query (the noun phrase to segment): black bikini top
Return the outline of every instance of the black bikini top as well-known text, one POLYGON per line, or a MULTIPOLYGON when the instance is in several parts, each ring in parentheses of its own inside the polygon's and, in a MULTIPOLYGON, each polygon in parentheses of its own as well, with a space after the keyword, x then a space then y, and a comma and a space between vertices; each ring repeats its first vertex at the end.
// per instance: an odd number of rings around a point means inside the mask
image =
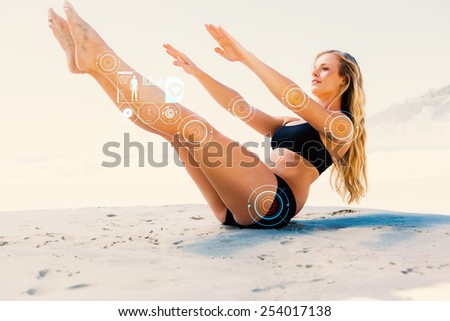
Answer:
POLYGON ((284 125, 277 129, 271 139, 271 145, 272 149, 279 148, 286 148, 299 154, 307 160, 317 169, 320 174, 333 164, 333 161, 331 156, 323 144, 318 131, 313 128, 309 123, 303 123, 301 124, 288 126, 284 125))

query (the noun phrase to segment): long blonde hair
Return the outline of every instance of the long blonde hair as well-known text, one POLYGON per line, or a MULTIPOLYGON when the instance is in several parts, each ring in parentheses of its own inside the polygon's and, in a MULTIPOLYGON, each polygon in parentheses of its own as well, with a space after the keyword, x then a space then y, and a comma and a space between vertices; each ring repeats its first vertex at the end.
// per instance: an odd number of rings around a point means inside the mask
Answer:
POLYGON ((341 97, 341 111, 349 116, 353 124, 354 130, 353 140, 348 150, 342 158, 335 162, 331 172, 330 183, 334 180, 334 188, 343 199, 348 203, 357 202, 366 195, 368 185, 365 146, 366 141, 365 118, 364 108, 366 101, 361 71, 354 57, 347 53, 336 50, 330 50, 319 53, 316 57, 316 59, 325 54, 330 53, 334 54, 339 58, 340 64, 339 72, 340 76, 346 77, 347 81, 335 99, 341 97))

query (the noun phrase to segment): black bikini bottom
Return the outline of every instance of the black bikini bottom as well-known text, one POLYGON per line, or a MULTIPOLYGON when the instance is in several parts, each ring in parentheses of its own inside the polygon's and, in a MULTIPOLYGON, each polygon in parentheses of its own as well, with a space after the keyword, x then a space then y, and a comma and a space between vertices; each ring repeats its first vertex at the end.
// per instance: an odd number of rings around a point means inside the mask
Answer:
POLYGON ((259 220, 255 220, 255 222, 250 225, 244 226, 237 223, 234 218, 230 210, 227 210, 226 219, 223 225, 237 226, 243 228, 280 228, 286 226, 289 222, 296 214, 296 203, 294 194, 284 179, 275 174, 277 181, 277 191, 272 205, 268 212, 259 220))

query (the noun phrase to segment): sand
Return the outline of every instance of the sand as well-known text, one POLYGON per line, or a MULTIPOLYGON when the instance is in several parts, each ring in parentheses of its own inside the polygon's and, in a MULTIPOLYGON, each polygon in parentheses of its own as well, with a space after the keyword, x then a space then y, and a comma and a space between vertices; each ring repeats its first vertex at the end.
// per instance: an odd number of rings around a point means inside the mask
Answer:
POLYGON ((450 300, 450 216, 419 213, 388 212, 383 210, 327 207, 306 207, 286 228, 278 230, 250 230, 220 225, 205 204, 188 204, 153 207, 93 208, 0 212, 0 285, 0 300, 283 300, 450 300))

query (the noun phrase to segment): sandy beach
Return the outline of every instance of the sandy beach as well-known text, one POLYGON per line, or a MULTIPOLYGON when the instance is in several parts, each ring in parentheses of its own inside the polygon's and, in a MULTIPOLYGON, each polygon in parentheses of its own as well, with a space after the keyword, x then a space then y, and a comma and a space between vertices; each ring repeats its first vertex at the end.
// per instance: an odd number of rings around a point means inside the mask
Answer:
POLYGON ((204 203, 153 207, 91 208, 4 212, 0 213, 0 237, 1 281, 0 300, 450 300, 450 216, 419 213, 388 212, 383 210, 324 207, 305 207, 286 228, 279 230, 250 230, 221 226, 204 203))

